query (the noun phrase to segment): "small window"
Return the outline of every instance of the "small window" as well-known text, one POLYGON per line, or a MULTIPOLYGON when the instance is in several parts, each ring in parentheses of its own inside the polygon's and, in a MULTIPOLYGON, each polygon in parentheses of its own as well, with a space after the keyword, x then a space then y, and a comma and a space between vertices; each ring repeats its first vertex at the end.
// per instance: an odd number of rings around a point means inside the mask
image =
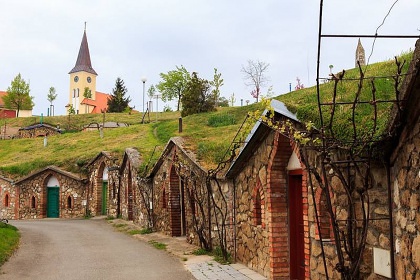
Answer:
POLYGON ((262 209, 261 200, 261 196, 258 190, 255 197, 254 207, 254 211, 255 223, 258 227, 258 225, 262 225, 262 209))
POLYGON ((77 97, 79 97, 79 87, 77 90, 77 97))
POLYGON ((319 220, 320 226, 319 224, 320 230, 319 235, 323 240, 326 239, 330 239, 331 237, 331 224, 328 209, 326 194, 325 190, 322 190, 321 193, 319 201, 319 220))
POLYGON ((162 195, 162 208, 164 208, 164 210, 167 206, 166 192, 165 188, 163 188, 162 195))
POLYGON ((31 199, 31 208, 34 209, 36 208, 36 201, 35 196, 32 196, 31 199))
POLYGON ((67 208, 71 209, 72 207, 72 197, 70 196, 68 196, 67 201, 67 208))
POLYGON ((5 207, 9 207, 9 202, 10 204, 9 198, 9 194, 6 194, 4 200, 4 205, 5 207))
POLYGON ((115 183, 113 183, 112 196, 113 199, 115 199, 116 195, 116 187, 115 183))
POLYGON ((195 202, 196 200, 194 195, 194 191, 192 190, 191 189, 190 196, 190 200, 191 212, 194 217, 196 214, 196 207, 195 202))

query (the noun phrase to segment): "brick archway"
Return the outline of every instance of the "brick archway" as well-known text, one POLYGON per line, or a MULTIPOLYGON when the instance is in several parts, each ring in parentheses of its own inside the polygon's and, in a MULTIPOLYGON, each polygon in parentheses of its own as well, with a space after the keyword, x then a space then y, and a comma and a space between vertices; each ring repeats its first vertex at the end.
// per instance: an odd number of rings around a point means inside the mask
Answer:
POLYGON ((278 133, 274 136, 273 150, 268 165, 267 192, 266 197, 268 204, 266 213, 268 222, 268 226, 270 248, 269 252, 270 256, 270 274, 272 279, 290 279, 292 273, 294 273, 300 268, 299 279, 309 279, 309 239, 307 191, 306 177, 305 172, 299 171, 288 172, 287 168, 288 162, 294 148, 294 146, 288 138, 278 133), (298 264, 296 263, 296 255, 291 254, 291 250, 296 250, 291 243, 290 233, 296 226, 297 221, 301 221, 300 229, 303 229, 302 242, 302 246, 298 248, 300 254, 297 258, 302 258, 298 264), (301 186, 296 185, 295 177, 299 177, 298 181, 301 186), (297 193, 289 188, 300 188, 297 193), (294 200, 294 205, 291 205, 291 200, 294 200), (299 220, 295 216, 300 215, 299 220))

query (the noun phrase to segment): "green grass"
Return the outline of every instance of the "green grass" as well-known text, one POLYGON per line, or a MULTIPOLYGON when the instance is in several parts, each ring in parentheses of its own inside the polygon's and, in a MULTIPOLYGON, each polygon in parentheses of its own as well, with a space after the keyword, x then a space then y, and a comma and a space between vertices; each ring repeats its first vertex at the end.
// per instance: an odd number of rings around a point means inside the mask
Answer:
POLYGON ((114 227, 119 228, 125 227, 128 225, 121 223, 117 224, 113 224, 114 227))
POLYGON ((167 246, 166 244, 153 240, 151 240, 147 242, 157 249, 161 250, 165 250, 167 246))
POLYGON ((150 228, 145 228, 140 230, 140 234, 144 235, 145 234, 149 234, 153 232, 154 231, 150 228))
POLYGON ((220 247, 215 247, 211 253, 212 257, 213 255, 214 260, 218 262, 218 263, 225 264, 230 264, 232 262, 232 258, 230 253, 228 253, 227 260, 224 259, 222 253, 222 251, 220 247))
POLYGON ((17 248, 18 247, 20 235, 16 227, 0 222, 0 266, 8 259, 17 248))
MULTIPOLYGON (((383 62, 369 65, 365 73, 365 78, 380 76, 385 78, 365 79, 363 85, 359 101, 371 101, 373 89, 372 80, 376 90, 376 100, 390 100, 395 99, 394 81, 390 76, 396 74, 396 67, 394 59, 383 62)), ((286 104, 289 110, 297 114, 298 119, 304 122, 312 121, 316 127, 320 127, 320 119, 317 101, 316 87, 310 87, 279 96, 276 98, 286 104)), ((356 132, 358 136, 362 138, 370 135, 374 135, 374 139, 379 139, 385 132, 392 103, 379 103, 377 109, 378 114, 376 131, 373 127, 374 107, 369 104, 358 104, 355 113, 356 132)), ((353 134, 353 128, 351 122, 353 110, 351 105, 341 105, 336 107, 335 115, 333 121, 332 133, 339 139, 346 141, 352 138, 353 134)), ((350 69, 346 71, 344 78, 353 80, 345 80, 338 82, 336 101, 341 102, 353 102, 355 98, 358 86, 359 69, 350 69)), ((333 101, 334 85, 333 81, 320 85, 320 100, 324 103, 333 101)), ((322 106, 322 113, 324 124, 328 124, 331 119, 331 106, 322 106)), ((400 61, 406 61, 402 73, 406 73, 412 57, 412 53, 404 53, 399 58, 400 61)))
POLYGON ((143 234, 141 232, 143 231, 139 230, 135 229, 136 230, 129 230, 128 233, 130 235, 143 234))
POLYGON ((221 114, 217 115, 213 115, 209 116, 208 120, 207 125, 213 127, 219 127, 231 125, 236 124, 236 120, 234 116, 231 114, 221 114))
POLYGON ((194 251, 192 253, 197 256, 200 255, 205 255, 209 254, 209 252, 203 248, 198 248, 200 249, 197 249, 194 251))

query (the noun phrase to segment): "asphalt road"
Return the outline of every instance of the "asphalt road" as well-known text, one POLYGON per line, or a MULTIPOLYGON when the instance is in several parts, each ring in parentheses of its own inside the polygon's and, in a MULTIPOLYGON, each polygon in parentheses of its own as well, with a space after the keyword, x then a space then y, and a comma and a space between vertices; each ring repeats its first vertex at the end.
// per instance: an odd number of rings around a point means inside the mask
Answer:
POLYGON ((20 247, 14 255, 0 269, 0 279, 29 279, 33 280, 72 279, 153 279, 184 280, 195 279, 184 267, 181 262, 163 251, 157 250, 148 244, 116 231, 103 220, 76 220, 44 219, 42 220, 20 221, 9 221, 9 223, 19 228, 21 235, 21 242, 20 247))

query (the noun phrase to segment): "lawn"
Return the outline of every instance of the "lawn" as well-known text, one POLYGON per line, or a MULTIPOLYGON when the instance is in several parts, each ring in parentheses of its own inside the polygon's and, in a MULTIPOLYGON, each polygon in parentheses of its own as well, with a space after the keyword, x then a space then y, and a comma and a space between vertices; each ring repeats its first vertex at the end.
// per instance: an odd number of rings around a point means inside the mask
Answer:
MULTIPOLYGON (((264 109, 260 103, 247 106, 220 108, 214 112, 191 115, 183 118, 183 130, 179 133, 180 112, 159 112, 157 118, 153 112, 145 124, 141 123, 142 117, 141 113, 117 113, 76 115, 70 116, 45 117, 42 121, 66 129, 64 134, 49 137, 47 148, 43 144, 43 138, 1 140, 0 153, 0 174, 14 179, 50 165, 55 165, 71 172, 80 173, 80 166, 87 163, 102 151, 109 151, 120 160, 126 148, 134 147, 139 150, 142 162, 141 168, 153 166, 171 137, 182 136, 185 142, 185 148, 194 152, 200 164, 206 168, 213 168, 225 157, 232 142, 248 113, 264 109), (81 132, 80 128, 92 122, 101 123, 105 121, 126 123, 130 126, 105 130, 102 139, 98 131, 81 132)), ((380 100, 393 99, 395 94, 393 76, 397 71, 393 60, 370 65, 366 70, 363 88, 359 100, 368 102, 372 97, 374 83, 376 98, 380 100)), ((313 122, 317 128, 321 125, 318 110, 316 88, 310 87, 274 97, 286 104, 289 110, 295 113, 302 122, 313 122)), ((378 139, 384 135, 389 116, 391 103, 380 103, 377 108, 377 126, 375 131, 372 126, 374 113, 372 104, 358 105, 356 111, 357 133, 361 136, 373 133, 378 139)), ((352 116, 352 105, 337 106, 333 121, 332 131, 339 138, 345 140, 352 137, 353 128, 350 121, 352 116)), ((337 85, 337 101, 353 102, 358 84, 357 78, 359 74, 358 69, 348 69, 345 76, 348 80, 340 81, 337 85)), ((320 85, 320 97, 322 102, 332 102, 334 83, 330 81, 320 85)), ((7 126, 16 127, 26 126, 40 121, 40 117, 0 120, 7 122, 7 126)), ((400 55, 400 60, 406 60, 402 73, 407 71, 413 53, 408 53, 400 55)), ((324 124, 331 119, 331 107, 325 106, 323 110, 324 124)))
POLYGON ((0 222, 0 266, 5 262, 8 260, 8 259, 17 248, 18 247, 20 235, 16 227, 0 222))

